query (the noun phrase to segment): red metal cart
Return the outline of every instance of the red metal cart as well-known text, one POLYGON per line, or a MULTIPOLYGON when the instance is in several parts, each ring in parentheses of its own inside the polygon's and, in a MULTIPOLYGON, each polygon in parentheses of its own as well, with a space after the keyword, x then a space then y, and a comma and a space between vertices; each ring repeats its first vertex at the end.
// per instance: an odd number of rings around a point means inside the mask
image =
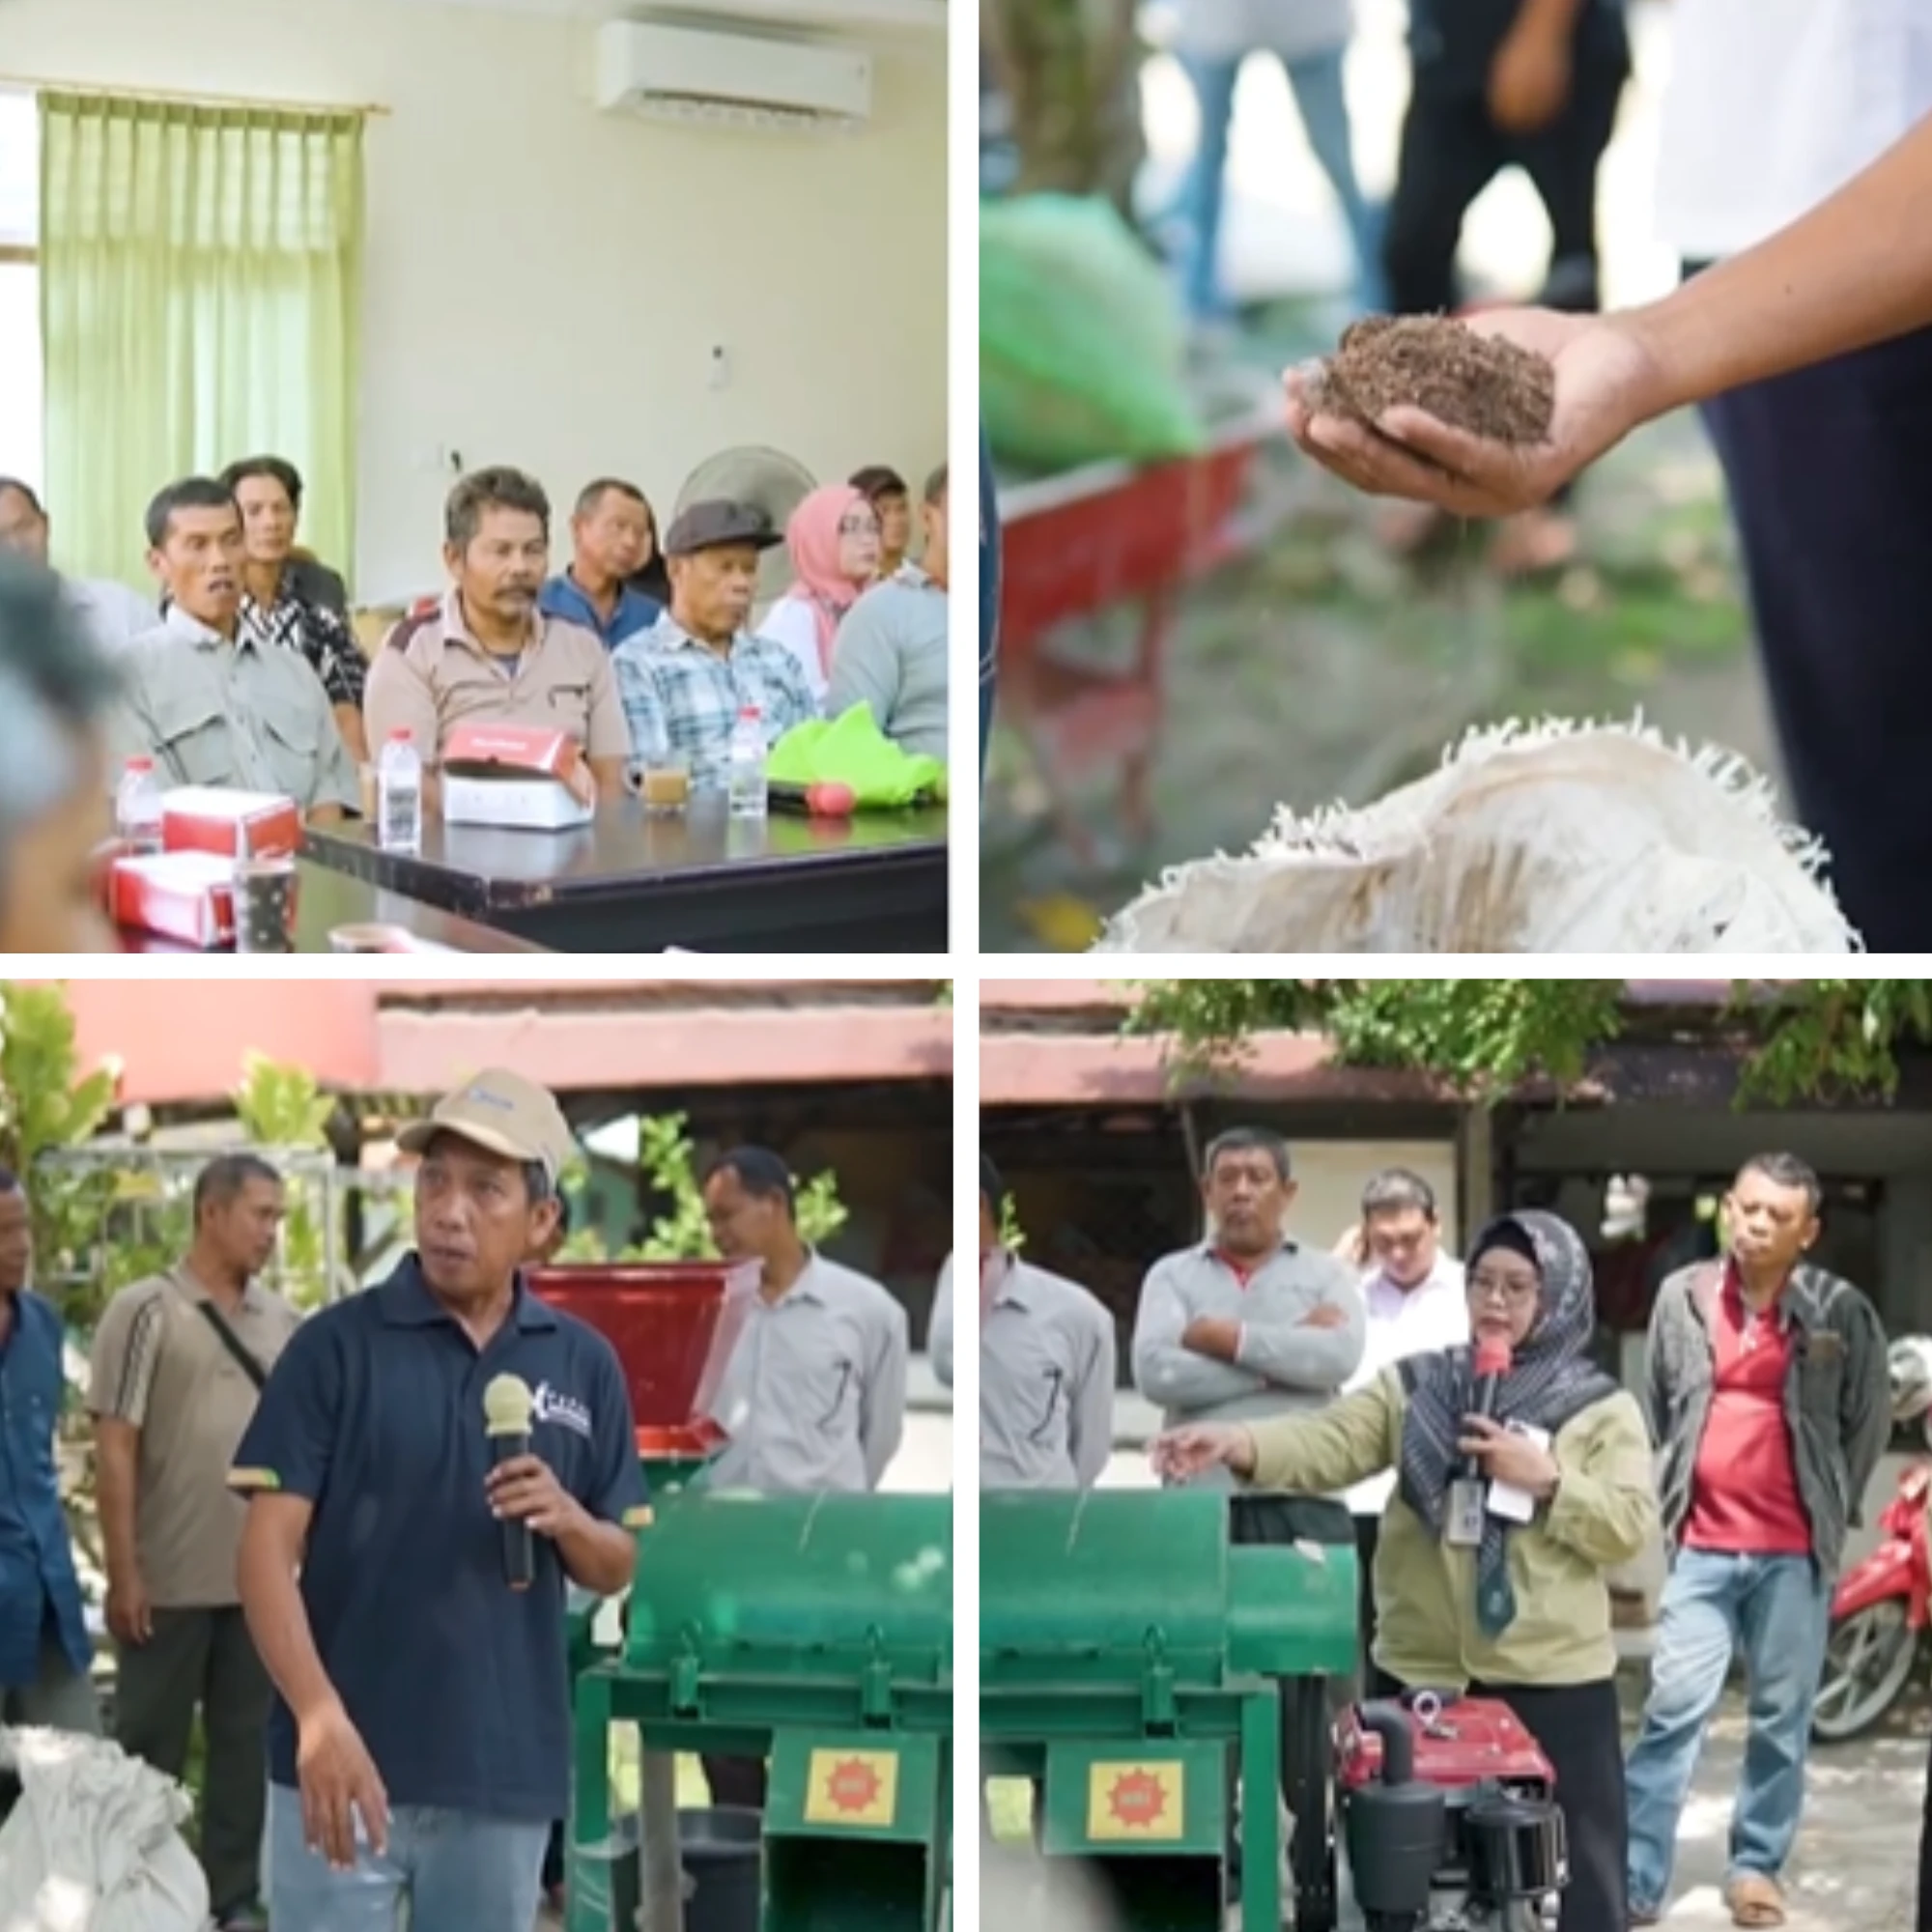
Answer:
POLYGON ((1177 588, 1240 553, 1238 510, 1257 448, 1281 434, 1281 407, 1272 399, 1216 429, 1206 451, 1194 457, 1148 467, 1109 462, 1001 490, 1002 567, 1000 659, 1001 716, 1018 730, 1037 767, 1059 833, 1085 863, 1096 862, 1096 839, 1069 804, 1072 782, 1099 767, 1120 769, 1120 821, 1130 836, 1145 838, 1152 831, 1148 782, 1163 713, 1162 666, 1177 588), (1140 628, 1130 663, 1119 670, 1077 666, 1054 655, 1050 639, 1058 627, 1127 601, 1140 605, 1140 628))

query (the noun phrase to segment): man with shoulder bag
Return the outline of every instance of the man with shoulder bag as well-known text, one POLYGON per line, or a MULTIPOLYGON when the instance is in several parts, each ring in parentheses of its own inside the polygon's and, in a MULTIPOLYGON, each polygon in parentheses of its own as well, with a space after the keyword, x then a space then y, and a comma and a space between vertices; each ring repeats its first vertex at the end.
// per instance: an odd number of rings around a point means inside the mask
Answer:
POLYGON ((212 1160, 195 1181, 193 1244, 178 1266, 120 1291, 96 1332, 89 1405, 95 1419, 99 1507, 108 1577, 107 1620, 117 1648, 116 1736, 125 1749, 173 1777, 184 1776, 197 1711, 206 1745, 206 1775, 200 1813, 200 1851, 217 1932, 250 1932, 264 1924, 259 1902, 267 1782, 265 1738, 271 1688, 243 1620, 236 1573, 244 1508, 228 1487, 228 1470, 267 1378, 299 1322, 296 1309, 254 1278, 273 1256, 284 1212, 283 1184, 275 1169, 254 1155, 235 1152, 212 1160))

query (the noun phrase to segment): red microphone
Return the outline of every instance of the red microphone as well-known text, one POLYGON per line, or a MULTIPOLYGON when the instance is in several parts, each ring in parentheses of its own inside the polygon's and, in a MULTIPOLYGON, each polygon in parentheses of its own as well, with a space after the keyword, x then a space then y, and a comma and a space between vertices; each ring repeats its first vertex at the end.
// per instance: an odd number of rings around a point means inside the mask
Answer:
POLYGON ((846 818, 852 815, 857 806, 853 787, 838 781, 816 781, 803 785, 774 780, 768 785, 768 805, 771 810, 817 817, 846 818))
MULTIPOLYGON (((1493 1420, 1502 1381, 1508 1377, 1512 1361, 1512 1350, 1507 1338, 1484 1335, 1478 1342, 1473 1364, 1475 1383, 1473 1412, 1487 1420, 1493 1420)), ((1481 1463, 1473 1457, 1464 1460, 1463 1474, 1467 1479, 1481 1481, 1483 1473, 1481 1463)))

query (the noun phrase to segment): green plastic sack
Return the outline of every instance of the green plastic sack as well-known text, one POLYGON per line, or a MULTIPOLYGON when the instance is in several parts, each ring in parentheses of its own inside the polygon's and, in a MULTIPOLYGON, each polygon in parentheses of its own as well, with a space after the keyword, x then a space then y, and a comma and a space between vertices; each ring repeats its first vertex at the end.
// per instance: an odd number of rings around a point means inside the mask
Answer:
POLYGON ((1111 459, 1150 462, 1191 455, 1206 445, 1205 425, 1184 379, 1185 336, 1183 318, 1165 275, 1107 201, 1057 195, 1036 195, 980 204, 980 405, 994 455, 1023 469, 1044 473, 1111 459))
POLYGON ((944 795, 945 767, 936 757, 909 754, 881 732, 867 702, 854 703, 836 720, 815 719, 797 724, 769 751, 766 773, 771 781, 801 785, 831 781, 851 786, 859 809, 898 809, 944 795))

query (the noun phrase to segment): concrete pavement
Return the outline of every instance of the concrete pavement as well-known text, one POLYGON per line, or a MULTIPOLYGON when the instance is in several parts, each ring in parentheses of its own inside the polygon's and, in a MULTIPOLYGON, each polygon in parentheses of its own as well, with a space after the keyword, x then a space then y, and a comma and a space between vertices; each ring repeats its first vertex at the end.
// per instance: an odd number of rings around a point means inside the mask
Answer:
MULTIPOLYGON (((1808 1773, 1805 1813, 1797 1850, 1786 1879, 1790 1932, 1910 1932, 1915 1922, 1918 1838, 1928 1729, 1932 1729, 1932 1711, 1916 1702, 1893 1726, 1872 1738, 1813 1754, 1808 1773)), ((1681 1827, 1674 1901, 1663 1922, 1668 1932, 1724 1932, 1731 1922, 1720 1896, 1730 1815, 1746 1730, 1742 1698, 1734 1694, 1726 1703, 1704 1753, 1681 1827)))

